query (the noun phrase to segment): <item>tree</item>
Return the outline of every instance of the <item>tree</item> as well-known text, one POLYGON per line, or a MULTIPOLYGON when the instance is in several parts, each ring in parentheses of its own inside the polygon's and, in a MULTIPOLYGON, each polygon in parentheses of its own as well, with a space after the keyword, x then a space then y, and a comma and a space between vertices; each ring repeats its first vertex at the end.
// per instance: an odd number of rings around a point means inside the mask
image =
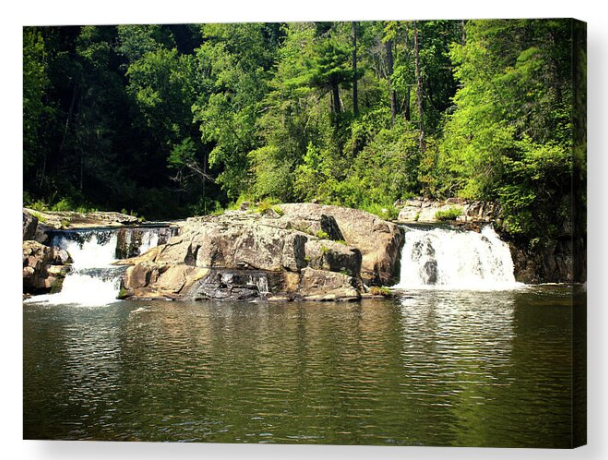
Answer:
POLYGON ((358 101, 357 78, 358 80, 357 67, 357 22, 352 22, 352 45, 353 49, 352 53, 353 85, 353 112, 356 118, 359 114, 358 101))
POLYGON ((53 110, 46 100, 47 90, 50 84, 47 72, 46 50, 43 36, 38 28, 24 27, 23 32, 23 147, 24 168, 26 175, 33 169, 39 168, 39 183, 44 180, 47 156, 42 146, 41 126, 45 118, 52 114, 53 110))
POLYGON ((453 44, 452 59, 457 65, 455 74, 463 86, 455 96, 456 110, 448 119, 445 130, 442 160, 452 176, 452 189, 469 198, 499 200, 506 216, 504 226, 507 231, 527 237, 552 238, 558 230, 557 222, 561 216, 570 212, 567 208, 570 185, 572 136, 571 126, 572 88, 568 77, 572 69, 570 24, 569 20, 544 21, 540 20, 501 21, 468 21, 465 45, 453 44))
POLYGON ((426 148, 424 126, 424 122, 422 98, 422 79, 421 75, 419 54, 418 37, 418 28, 416 22, 414 22, 414 54, 416 73, 416 89, 419 123, 420 135, 419 137, 420 149, 423 153, 426 148))
POLYGON ((202 33, 205 41, 196 52, 198 71, 202 78, 202 88, 197 99, 192 108, 195 121, 199 123, 202 142, 211 147, 209 158, 209 165, 220 170, 217 181, 223 188, 230 199, 236 199, 248 189, 247 172, 249 168, 248 153, 260 145, 256 125, 261 113, 261 103, 268 90, 269 73, 277 44, 269 26, 253 24, 210 24, 202 26, 202 33))

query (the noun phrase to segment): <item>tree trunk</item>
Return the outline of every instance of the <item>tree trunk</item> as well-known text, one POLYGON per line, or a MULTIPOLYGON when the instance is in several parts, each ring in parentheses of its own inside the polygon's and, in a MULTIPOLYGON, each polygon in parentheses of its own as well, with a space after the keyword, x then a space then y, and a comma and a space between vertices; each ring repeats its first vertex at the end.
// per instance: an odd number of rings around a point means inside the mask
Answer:
POLYGON ((404 111, 404 117, 408 122, 411 121, 410 99, 410 88, 408 84, 406 91, 405 102, 406 100, 404 111))
POLYGON ((74 84, 70 105, 66 119, 63 135, 59 150, 62 151, 65 145, 67 135, 73 113, 77 95, 77 86, 78 85, 74 84))
MULTIPOLYGON (((410 93, 411 95, 410 84, 406 84, 406 89, 404 109, 404 117, 409 123, 411 120, 411 100, 410 93)), ((406 66, 409 67, 410 61, 410 54, 411 52, 409 46, 409 29, 407 23, 405 25, 405 50, 406 66)))
POLYGON ((390 84, 391 102, 391 119, 393 126, 394 124, 397 111, 397 100, 396 91, 393 89, 392 78, 394 70, 393 53, 393 40, 388 40, 385 44, 387 54, 388 76, 390 84))
POLYGON ((82 194, 83 191, 83 185, 84 165, 84 150, 80 148, 80 178, 79 189, 82 194))
POLYGON ((461 39, 461 43, 463 46, 466 45, 466 35, 465 20, 461 20, 462 35, 461 39))
POLYGON ((335 114, 339 114, 341 111, 341 103, 339 93, 339 86, 336 82, 332 82, 331 87, 332 85, 332 93, 333 109, 335 114))
POLYGON ((353 109, 355 117, 357 117, 359 113, 358 101, 357 74, 357 23, 352 21, 352 35, 353 51, 352 55, 353 77, 353 109))
POLYGON ((420 69, 419 52, 418 30, 416 21, 414 24, 414 53, 415 61, 417 92, 417 105, 419 118, 420 134, 419 138, 420 146, 421 151, 424 152, 426 149, 426 143, 425 138, 423 116, 422 93, 422 81, 420 69))

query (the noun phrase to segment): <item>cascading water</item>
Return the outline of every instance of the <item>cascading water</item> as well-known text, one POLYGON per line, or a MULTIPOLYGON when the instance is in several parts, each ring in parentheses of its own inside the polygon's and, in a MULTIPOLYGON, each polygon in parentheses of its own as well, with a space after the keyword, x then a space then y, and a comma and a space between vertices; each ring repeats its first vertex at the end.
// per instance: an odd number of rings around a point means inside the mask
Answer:
POLYGON ((400 281, 395 288, 410 289, 423 289, 427 288, 470 290, 489 290, 512 289, 518 286, 513 276, 514 268, 508 245, 501 240, 491 226, 485 226, 480 233, 435 227, 429 228, 405 227, 405 242, 402 251, 400 281))
POLYGON ((65 250, 71 255, 73 262, 71 269, 64 280, 62 289, 60 293, 31 297, 30 302, 47 302, 51 304, 105 305, 116 301, 120 287, 120 279, 126 267, 112 265, 116 260, 125 256, 142 254, 158 244, 164 243, 174 234, 174 230, 165 228, 129 229, 100 229, 57 231, 51 235, 51 244, 65 250), (137 248, 133 243, 132 233, 137 232, 137 248), (128 246, 129 252, 123 255, 125 245, 128 246))

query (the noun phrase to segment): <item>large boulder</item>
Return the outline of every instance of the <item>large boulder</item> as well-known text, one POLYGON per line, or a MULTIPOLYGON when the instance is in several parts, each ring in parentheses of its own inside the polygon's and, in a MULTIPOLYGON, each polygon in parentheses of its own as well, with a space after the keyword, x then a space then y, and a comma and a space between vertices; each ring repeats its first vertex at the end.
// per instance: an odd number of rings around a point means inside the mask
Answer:
POLYGON ((72 261, 69 255, 66 251, 59 248, 46 246, 36 241, 28 240, 23 242, 23 294, 37 294, 59 292, 66 274, 72 261))
POLYGON ((139 298, 161 297, 198 300, 204 298, 242 300, 262 297, 267 299, 346 300, 358 298, 365 289, 363 280, 391 278, 402 236, 397 227, 366 213, 342 214, 337 206, 325 209, 338 214, 294 212, 293 205, 282 205, 287 209, 263 215, 246 211, 233 211, 224 215, 190 218, 183 225, 181 234, 145 254, 121 262, 132 266, 127 269, 123 282, 123 295, 139 298), (371 232, 366 238, 356 231, 371 232), (368 265, 364 272, 364 260, 368 265), (361 247, 367 252, 363 256, 361 247))
POLYGON ((372 214, 361 210, 344 207, 307 203, 303 204, 284 204, 279 206, 288 220, 295 222, 307 219, 321 222, 324 216, 333 218, 337 224, 346 244, 359 249, 362 255, 361 268, 361 277, 367 284, 388 285, 395 283, 396 268, 403 239, 403 232, 397 225, 383 220, 372 214))

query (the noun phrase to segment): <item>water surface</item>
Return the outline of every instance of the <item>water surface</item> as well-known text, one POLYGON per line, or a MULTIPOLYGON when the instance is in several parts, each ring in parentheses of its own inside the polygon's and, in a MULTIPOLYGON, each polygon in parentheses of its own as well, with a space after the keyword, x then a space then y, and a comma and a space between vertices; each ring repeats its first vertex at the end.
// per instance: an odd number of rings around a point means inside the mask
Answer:
POLYGON ((120 302, 94 307, 24 304, 24 438, 47 439, 307 443, 458 446, 569 447, 571 443, 572 316, 571 293, 566 287, 538 287, 506 292, 408 291, 391 300, 370 300, 354 303, 214 303, 120 302))

